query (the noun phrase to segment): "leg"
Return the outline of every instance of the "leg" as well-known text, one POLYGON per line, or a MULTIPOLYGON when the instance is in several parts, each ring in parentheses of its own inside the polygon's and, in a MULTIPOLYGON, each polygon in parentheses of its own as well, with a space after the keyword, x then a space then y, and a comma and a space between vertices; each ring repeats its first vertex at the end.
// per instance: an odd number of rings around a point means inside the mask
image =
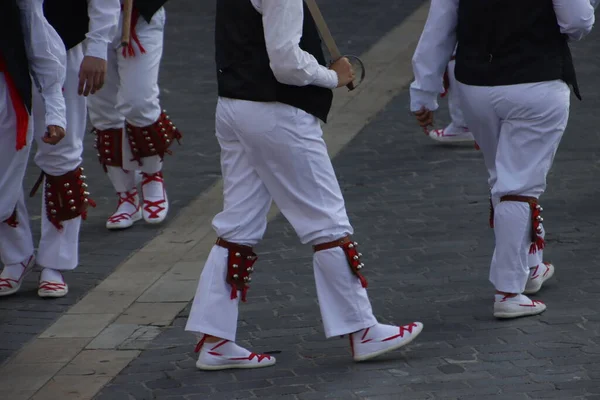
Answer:
POLYGON ((496 180, 492 188, 492 198, 494 205, 494 227, 496 238, 496 248, 490 272, 490 279, 499 293, 495 305, 495 316, 505 318, 537 314, 545 310, 545 305, 540 302, 533 302, 523 295, 530 273, 530 266, 528 260, 528 252, 535 251, 543 241, 537 236, 543 233, 543 229, 537 227, 537 200, 546 188, 546 177, 567 124, 569 108, 569 90, 564 82, 554 81, 541 83, 494 88, 490 89, 490 96, 502 122, 498 142, 496 161, 496 180))
POLYGON ((107 71, 104 87, 98 92, 88 97, 88 110, 91 123, 94 127, 99 160, 115 189, 119 198, 116 210, 108 219, 106 225, 108 229, 126 229, 142 218, 139 198, 136 186, 136 174, 134 170, 127 170, 123 168, 125 150, 128 150, 127 160, 131 160, 131 153, 128 142, 123 134, 125 118, 115 107, 119 91, 120 78, 118 69, 117 48, 119 44, 115 42, 109 46, 107 62, 107 71))
MULTIPOLYGON (((552 165, 569 117, 569 88, 561 80, 528 85, 524 88, 509 88, 502 95, 506 97, 500 109, 504 120, 499 144, 497 165, 498 179, 492 191, 492 196, 498 199, 516 195, 535 199, 535 204, 546 188, 546 177, 552 165)), ((498 253, 498 259, 513 267, 511 280, 501 282, 509 289, 519 293, 524 291, 531 276, 530 260, 527 254, 542 250, 544 231, 538 222, 542 218, 537 216, 536 209, 525 203, 509 201, 500 202, 499 207, 507 208, 503 213, 508 213, 508 207, 518 208, 521 217, 513 221, 515 230, 524 231, 526 236, 520 246, 522 256, 517 260, 507 253, 498 253), (531 242, 537 236, 537 246, 531 242)), ((548 278, 551 273, 544 268, 543 274, 548 278)), ((503 235, 503 240, 509 241, 510 236, 503 235)), ((493 278, 500 284, 500 277, 493 278)), ((541 255, 534 261, 541 261, 541 255)))
MULTIPOLYGON (((73 179, 68 177, 80 174, 87 113, 86 108, 86 97, 78 95, 78 75, 83 56, 83 48, 81 44, 67 51, 67 73, 64 90, 64 94, 67 107, 67 136, 57 145, 48 145, 41 140, 45 130, 44 123, 44 106, 40 95, 36 91, 34 98, 35 135, 38 150, 35 156, 35 161, 45 174, 43 190, 42 214, 46 216, 51 215, 51 209, 56 206, 52 201, 53 191, 67 195, 67 191, 54 182, 58 179, 73 179)), ((37 260, 39 265, 43 267, 38 294, 43 297, 61 297, 67 294, 68 288, 60 271, 76 269, 78 262, 78 244, 82 215, 78 215, 73 218, 58 221, 43 217, 41 223, 42 227, 37 260)), ((77 178, 74 184, 68 188, 71 192, 84 191, 85 186, 77 183, 77 178)))
POLYGON ((436 141, 445 142, 456 142, 473 141, 474 139, 473 135, 469 130, 465 121, 460 100, 459 87, 454 73, 455 67, 455 60, 451 60, 448 65, 447 69, 447 73, 449 85, 448 92, 448 105, 451 122, 445 129, 437 129, 430 132, 430 137, 436 141))
POLYGON ((22 185, 26 169, 33 133, 33 121, 29 120, 28 126, 26 147, 16 151, 16 132, 17 126, 11 99, 7 89, 3 74, 0 75, 0 147, 2 154, 0 161, 0 170, 5 172, 0 175, 0 257, 4 267, 0 276, 0 296, 6 296, 17 292, 20 288, 24 277, 33 269, 35 262, 33 257, 34 249, 29 223, 29 217, 24 201, 22 185))
MULTIPOLYGON (((235 131, 253 167, 285 217, 290 221, 302 243, 314 245, 326 245, 327 249, 318 250, 314 257, 316 287, 327 337, 343 335, 380 326, 373 315, 367 293, 355 271, 355 266, 349 266, 347 244, 338 242, 354 233, 347 216, 343 197, 322 137, 322 132, 318 119, 300 110, 280 103, 264 105, 259 103, 238 101, 226 101, 231 107, 235 131)), ((422 325, 418 324, 414 333, 409 329, 409 334, 389 342, 390 348, 402 341, 414 338, 420 331, 422 325)), ((394 334, 398 334, 398 327, 392 327, 394 334)), ((377 336, 372 342, 377 343, 377 336)), ((360 352, 355 346, 355 352, 360 352)))
MULTIPOLYGON (((197 365, 200 369, 215 369, 230 368, 232 364, 247 367, 261 367, 274 364, 275 359, 270 357, 259 357, 248 359, 250 353, 233 344, 236 336, 239 299, 236 292, 232 294, 232 287, 227 282, 229 265, 235 254, 224 247, 215 244, 212 249, 203 269, 188 321, 185 330, 221 338, 218 343, 199 344, 200 354, 197 365), (219 345, 219 352, 231 358, 246 357, 246 360, 229 360, 209 354, 209 352, 219 345)), ((230 115, 219 101, 216 114, 216 135, 221 148, 221 164, 224 186, 224 209, 213 219, 213 227, 219 237, 228 242, 243 246, 254 246, 262 239, 267 225, 267 216, 271 203, 271 196, 250 164, 244 149, 231 128, 230 115)), ((251 254, 253 250, 241 248, 240 251, 251 254)))
POLYGON ((181 135, 160 106, 158 80, 160 61, 162 56, 165 15, 164 9, 159 9, 149 24, 142 19, 138 20, 136 30, 145 52, 137 52, 134 56, 118 54, 118 64, 120 80, 117 110, 126 117, 126 138, 129 144, 124 146, 124 168, 128 170, 138 169, 142 171, 143 216, 146 222, 156 224, 162 222, 167 216, 169 204, 162 173, 162 162, 165 154, 171 154, 169 147, 173 140, 179 140, 181 135))

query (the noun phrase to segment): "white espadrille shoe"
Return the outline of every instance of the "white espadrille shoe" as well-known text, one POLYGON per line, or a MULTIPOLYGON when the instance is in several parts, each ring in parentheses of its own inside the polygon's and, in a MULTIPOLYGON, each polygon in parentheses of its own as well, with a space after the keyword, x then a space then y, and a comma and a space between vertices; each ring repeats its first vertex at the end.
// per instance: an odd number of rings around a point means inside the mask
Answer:
POLYGON ((397 349, 411 343, 421 332, 423 328, 423 324, 419 322, 415 322, 402 326, 396 326, 380 324, 375 325, 357 332, 350 335, 350 341, 352 350, 352 354, 355 361, 365 361, 397 349))
POLYGON ((245 369, 261 368, 271 366, 276 363, 276 359, 270 355, 253 353, 243 348, 228 340, 224 340, 214 343, 205 343, 205 336, 196 347, 196 352, 200 353, 196 363, 196 367, 201 370, 245 369))

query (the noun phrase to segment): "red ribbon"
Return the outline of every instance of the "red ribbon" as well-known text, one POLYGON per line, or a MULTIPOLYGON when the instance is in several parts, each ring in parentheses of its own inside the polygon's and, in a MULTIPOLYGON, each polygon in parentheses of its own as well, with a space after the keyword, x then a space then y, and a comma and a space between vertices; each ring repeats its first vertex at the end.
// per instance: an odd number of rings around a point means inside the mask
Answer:
POLYGON ((6 70, 6 65, 2 56, 0 54, 0 72, 4 73, 6 84, 13 107, 15 112, 17 129, 16 136, 16 150, 18 151, 25 147, 27 143, 27 135, 29 119, 29 114, 14 82, 11 76, 6 70))

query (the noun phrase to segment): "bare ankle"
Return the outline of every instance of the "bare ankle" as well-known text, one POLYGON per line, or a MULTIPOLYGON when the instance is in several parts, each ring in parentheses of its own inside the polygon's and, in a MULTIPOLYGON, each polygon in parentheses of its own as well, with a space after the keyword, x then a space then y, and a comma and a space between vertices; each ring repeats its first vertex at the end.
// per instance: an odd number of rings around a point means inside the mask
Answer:
POLYGON ((206 335, 205 340, 206 343, 215 343, 223 340, 225 339, 219 338, 214 336, 206 335))

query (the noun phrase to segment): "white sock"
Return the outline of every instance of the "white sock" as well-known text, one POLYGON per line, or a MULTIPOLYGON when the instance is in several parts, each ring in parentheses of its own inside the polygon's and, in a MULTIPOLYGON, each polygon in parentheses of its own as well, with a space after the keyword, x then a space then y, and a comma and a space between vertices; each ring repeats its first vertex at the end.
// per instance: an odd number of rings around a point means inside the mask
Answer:
POLYGON ((366 336, 369 338, 386 338, 398 334, 398 327, 396 326, 380 324, 376 324, 376 325, 366 328, 355 333, 354 336, 356 338, 361 338, 365 333, 366 329, 370 329, 366 336))
POLYGON ((6 279, 19 280, 19 279, 24 271, 24 266, 21 264, 12 264, 10 265, 6 265, 3 270, 0 276, 1 277, 6 279))
POLYGON ((505 301, 505 295, 499 294, 495 294, 495 302, 500 302, 504 300, 504 302, 511 302, 522 303, 527 304, 531 302, 531 299, 530 299, 526 296, 522 294, 519 294, 513 297, 507 297, 505 301))
POLYGON ((26 268, 30 259, 31 258, 26 258, 22 263, 12 264, 6 265, 0 275, 0 277, 7 279, 18 280, 20 279, 26 268))
POLYGON ((64 283, 64 281, 62 275, 60 271, 48 268, 44 268, 42 271, 40 280, 43 281, 64 283))

